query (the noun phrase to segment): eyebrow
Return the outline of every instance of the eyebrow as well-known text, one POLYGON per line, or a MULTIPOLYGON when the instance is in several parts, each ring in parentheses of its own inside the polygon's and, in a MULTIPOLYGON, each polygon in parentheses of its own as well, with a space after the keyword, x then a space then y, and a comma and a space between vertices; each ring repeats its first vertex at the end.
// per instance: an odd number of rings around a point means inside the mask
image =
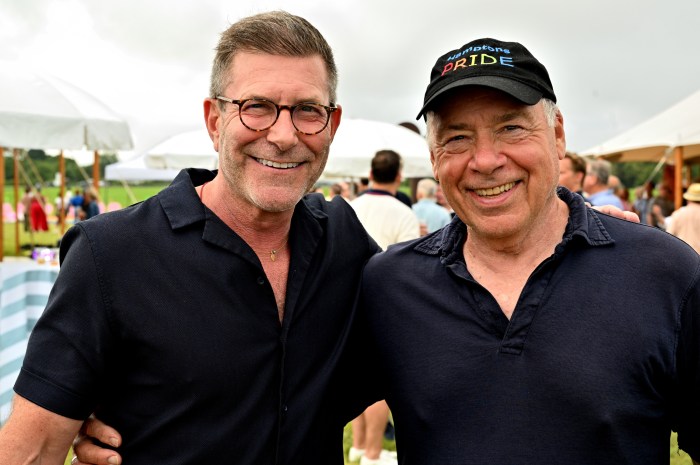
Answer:
POLYGON ((525 107, 523 108, 511 111, 498 115, 492 119, 494 123, 502 123, 510 121, 519 118, 524 118, 529 122, 533 122, 534 120, 532 113, 529 111, 529 107, 525 107))
MULTIPOLYGON (((525 108, 510 111, 494 116, 491 120, 491 124, 501 124, 519 118, 523 118, 530 122, 534 121, 533 115, 526 106, 525 108)), ((472 128, 471 124, 460 122, 454 122, 446 125, 444 129, 449 130, 467 130, 472 128)))

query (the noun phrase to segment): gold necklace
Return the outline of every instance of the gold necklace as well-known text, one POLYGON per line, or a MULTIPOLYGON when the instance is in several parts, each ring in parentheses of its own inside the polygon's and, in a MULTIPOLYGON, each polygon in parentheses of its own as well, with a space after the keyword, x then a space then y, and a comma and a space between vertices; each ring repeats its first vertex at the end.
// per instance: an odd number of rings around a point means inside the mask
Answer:
MULTIPOLYGON (((269 253, 270 260, 273 262, 277 260, 277 254, 285 249, 288 242, 288 237, 289 239, 288 233, 287 235, 282 243, 276 247, 271 249, 269 253)), ((203 204, 203 197, 204 189, 208 181, 203 183, 200 190, 200 200, 203 204)), ((225 202, 224 205, 229 214, 231 218, 235 219, 235 217, 228 206, 225 202)))
POLYGON ((287 244, 288 240, 288 235, 284 240, 282 244, 281 244, 276 248, 270 250, 270 259, 273 263, 276 259, 276 256, 278 252, 284 250, 287 244))

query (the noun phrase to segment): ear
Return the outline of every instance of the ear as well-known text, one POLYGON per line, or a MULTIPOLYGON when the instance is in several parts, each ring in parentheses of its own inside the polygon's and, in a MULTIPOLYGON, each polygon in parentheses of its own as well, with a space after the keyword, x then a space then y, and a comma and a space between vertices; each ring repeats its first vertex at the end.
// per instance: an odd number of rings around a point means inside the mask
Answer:
POLYGON ((221 112, 218 103, 215 99, 208 98, 204 100, 203 104, 205 123, 210 137, 213 143, 215 151, 219 152, 219 139, 220 133, 218 127, 219 120, 221 119, 221 112))
POLYGON ((342 106, 336 104, 337 108, 331 115, 329 125, 330 125, 331 137, 331 141, 332 141, 338 128, 340 124, 342 113, 342 106))
POLYGON ((435 155, 432 149, 430 151, 430 161, 432 166, 433 176, 435 180, 439 183, 438 169, 437 160, 435 155))
POLYGON ((566 149, 566 140, 564 128, 564 124, 563 117, 560 111, 557 111, 554 129, 555 133, 555 141, 559 160, 565 159, 566 149))

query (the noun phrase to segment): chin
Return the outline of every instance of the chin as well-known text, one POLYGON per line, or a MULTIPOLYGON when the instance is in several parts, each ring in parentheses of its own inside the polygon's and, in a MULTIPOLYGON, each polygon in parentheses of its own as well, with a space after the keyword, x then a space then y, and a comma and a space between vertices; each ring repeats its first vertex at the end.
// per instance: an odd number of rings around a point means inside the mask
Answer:
POLYGON ((283 195, 272 195, 254 196, 252 199, 253 202, 260 210, 268 212, 277 213, 294 209, 297 204, 305 194, 305 191, 298 191, 294 192, 287 192, 283 195))

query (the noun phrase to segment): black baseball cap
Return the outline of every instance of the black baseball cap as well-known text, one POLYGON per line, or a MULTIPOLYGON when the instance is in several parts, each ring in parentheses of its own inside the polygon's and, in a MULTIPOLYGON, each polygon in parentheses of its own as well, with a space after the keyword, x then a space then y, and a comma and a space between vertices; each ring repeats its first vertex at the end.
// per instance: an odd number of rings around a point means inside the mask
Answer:
POLYGON ((450 51, 439 58, 431 71, 429 84, 426 90, 423 105, 416 119, 424 115, 437 97, 448 91, 462 86, 475 85, 490 87, 504 92, 526 104, 535 105, 543 96, 556 102, 556 97, 546 68, 523 46, 516 42, 505 42, 490 38, 483 38, 468 43, 458 49, 450 51))

